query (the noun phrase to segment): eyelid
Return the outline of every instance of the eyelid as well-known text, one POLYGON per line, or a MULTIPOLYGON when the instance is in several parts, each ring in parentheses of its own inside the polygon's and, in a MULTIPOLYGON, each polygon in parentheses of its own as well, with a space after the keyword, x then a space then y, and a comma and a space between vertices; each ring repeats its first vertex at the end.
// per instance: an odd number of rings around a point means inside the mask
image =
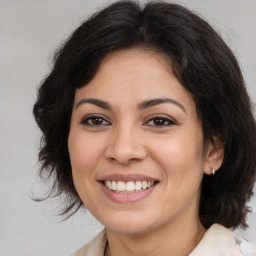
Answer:
POLYGON ((150 126, 154 126, 165 127, 174 125, 178 125, 178 122, 172 118, 164 114, 156 114, 152 115, 146 118, 145 122, 143 122, 143 125, 150 126), (169 122, 170 122, 170 124, 164 125, 147 125, 148 122, 153 120, 156 119, 157 119, 157 118, 165 120, 169 122))
POLYGON ((111 123, 104 115, 95 113, 94 114, 90 114, 83 116, 80 122, 80 124, 89 126, 93 126, 97 127, 98 126, 102 126, 111 125, 111 123), (90 119, 91 118, 100 118, 104 120, 104 121, 108 123, 109 124, 102 124, 96 125, 90 124, 86 124, 86 121, 90 119))
MULTIPOLYGON (((178 122, 173 118, 164 114, 155 114, 147 117, 143 123, 143 125, 148 126, 153 126, 157 127, 158 126, 158 128, 171 126, 176 125, 178 125, 178 122), (157 118, 165 120, 169 124, 157 125, 153 125, 147 124, 151 121, 152 121, 157 118)), ((86 126, 94 126, 96 127, 110 125, 112 124, 107 117, 101 114, 95 113, 91 114, 89 114, 82 117, 79 123, 86 126), (104 124, 91 124, 85 123, 91 118, 99 118, 103 120, 103 122, 107 122, 104 124)))

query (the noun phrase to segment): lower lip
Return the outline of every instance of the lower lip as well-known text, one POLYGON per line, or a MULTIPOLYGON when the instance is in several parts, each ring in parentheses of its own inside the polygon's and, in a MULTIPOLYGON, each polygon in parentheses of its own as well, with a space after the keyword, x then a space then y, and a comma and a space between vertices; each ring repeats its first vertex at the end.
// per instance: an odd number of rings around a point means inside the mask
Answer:
POLYGON ((155 187, 155 185, 147 189, 132 193, 117 193, 109 189, 100 182, 99 182, 101 186, 102 190, 106 197, 113 201, 117 203, 123 203, 134 202, 139 201, 146 198, 151 194, 155 187))

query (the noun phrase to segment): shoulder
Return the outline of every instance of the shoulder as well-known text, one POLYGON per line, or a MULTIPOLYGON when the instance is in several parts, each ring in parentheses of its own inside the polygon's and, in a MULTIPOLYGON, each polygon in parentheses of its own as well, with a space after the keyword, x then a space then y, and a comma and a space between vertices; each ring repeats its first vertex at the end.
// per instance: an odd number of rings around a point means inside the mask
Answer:
MULTIPOLYGON (((197 246, 189 256, 220 256, 218 255, 227 256, 256 256, 256 244, 249 243, 249 242, 237 236, 232 232, 228 229, 218 224, 214 224, 207 230, 204 236, 200 242, 197 246)), ((103 230, 90 242, 70 256, 103 256, 107 242, 106 232, 107 231, 103 230)))
POLYGON ((243 256, 256 256, 256 243, 251 243, 246 240, 241 238, 237 236, 235 236, 236 243, 239 247, 241 251, 243 256))
POLYGON ((93 240, 78 250, 78 251, 71 255, 72 256, 103 256, 104 254, 105 249, 107 241, 105 228, 104 230, 97 235, 93 240))
POLYGON ((214 224, 207 230, 204 236, 200 242, 197 246, 189 256, 202 256, 207 254, 209 256, 220 256, 218 255, 227 256, 256 256, 256 248, 251 244, 235 235, 235 234, 228 229, 223 226, 219 224, 214 224))

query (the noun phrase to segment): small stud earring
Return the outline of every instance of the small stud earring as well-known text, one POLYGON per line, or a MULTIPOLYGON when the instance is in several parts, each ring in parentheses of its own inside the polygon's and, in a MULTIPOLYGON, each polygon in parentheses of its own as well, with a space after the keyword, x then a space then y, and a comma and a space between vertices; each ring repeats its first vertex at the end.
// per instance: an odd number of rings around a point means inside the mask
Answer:
POLYGON ((215 173, 215 169, 212 167, 210 167, 211 171, 214 176, 215 173))

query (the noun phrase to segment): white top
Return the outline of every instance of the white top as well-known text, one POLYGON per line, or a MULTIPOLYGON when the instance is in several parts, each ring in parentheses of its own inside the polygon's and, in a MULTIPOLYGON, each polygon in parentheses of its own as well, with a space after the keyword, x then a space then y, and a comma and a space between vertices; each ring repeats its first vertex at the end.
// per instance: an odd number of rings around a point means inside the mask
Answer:
MULTIPOLYGON (((200 242, 192 252, 187 256, 250 256, 256 256, 256 245, 251 244, 244 240, 238 237, 232 232, 221 225, 215 224, 208 229, 200 242)), ((71 256, 104 256, 104 253, 107 242, 106 231, 104 230, 96 236, 92 241, 83 247, 71 256)))

